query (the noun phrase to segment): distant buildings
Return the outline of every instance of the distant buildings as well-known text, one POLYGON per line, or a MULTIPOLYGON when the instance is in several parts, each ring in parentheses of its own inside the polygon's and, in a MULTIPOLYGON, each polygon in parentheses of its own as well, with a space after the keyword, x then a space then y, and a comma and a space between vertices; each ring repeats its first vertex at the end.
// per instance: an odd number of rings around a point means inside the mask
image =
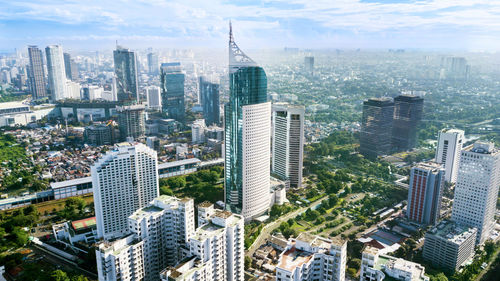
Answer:
POLYGON ((230 27, 229 54, 230 96, 229 101, 225 106, 225 194, 225 208, 231 212, 243 215, 246 221, 264 214, 269 209, 270 197, 270 136, 271 105, 267 100, 267 79, 265 71, 241 51, 234 41, 230 27))
POLYGON ((450 183, 455 183, 457 178, 457 174, 459 166, 461 153, 463 144, 465 142, 464 131, 455 129, 451 129, 449 130, 443 130, 439 132, 436 153, 435 158, 436 162, 444 165, 445 169, 445 180, 450 183))
POLYGON ((195 120, 191 126, 191 130, 192 140, 193 143, 203 143, 205 139, 205 128, 206 130, 205 120, 203 119, 197 119, 199 120, 195 120))
POLYGON ((158 54, 154 53, 148 53, 147 57, 148 69, 149 74, 154 75, 158 75, 159 73, 159 65, 158 54))
POLYGON ((138 90, 137 69, 136 58, 135 52, 129 50, 120 46, 117 46, 117 49, 113 51, 114 61, 115 74, 116 78, 117 96, 118 101, 127 104, 132 103, 136 103, 139 101, 138 90))
POLYGON ((50 95, 52 101, 58 101, 67 98, 65 94, 66 80, 63 52, 61 46, 57 45, 46 46, 47 69, 48 71, 48 78, 50 95))
POLYGON ((64 62, 65 68, 66 78, 73 81, 78 81, 79 77, 78 71, 78 67, 73 59, 72 59, 70 54, 68 53, 63 53, 64 58, 64 62))
POLYGON ((128 233, 128 223, 127 219, 132 213, 146 205, 158 196, 159 190, 158 182, 157 155, 155 151, 142 144, 132 144, 124 143, 118 145, 115 150, 109 151, 93 165, 91 169, 93 192, 96 215, 98 237, 107 240, 114 238, 121 237, 128 233))
POLYGON ((163 63, 161 66, 161 86, 162 104, 163 112, 166 113, 168 118, 174 119, 179 122, 184 123, 185 121, 185 114, 184 89, 185 75, 181 69, 181 65, 178 61, 173 63, 163 63))
POLYGON ((313 75, 314 71, 314 57, 310 56, 306 56, 304 59, 304 66, 305 72, 311 75, 313 75))
POLYGON ((146 88, 146 90, 147 104, 149 109, 157 110, 161 110, 161 95, 160 88, 157 86, 150 86, 146 88))
POLYGON ((85 127, 84 135, 85 143, 96 146, 106 145, 110 145, 114 144, 115 140, 114 128, 110 123, 109 125, 103 124, 98 124, 85 127))
POLYGON ((362 254, 360 281, 377 281, 388 280, 415 281, 429 281, 429 277, 425 276, 425 269, 422 265, 399 258, 379 254, 378 249, 373 247, 367 246, 364 250, 362 254))
POLYGON ((291 188, 300 188, 302 184, 303 157, 304 143, 304 120, 305 110, 303 106, 296 106, 280 103, 272 105, 272 121, 273 125, 272 142, 272 172, 283 179, 289 180, 291 188))
POLYGON ((457 224, 451 221, 443 221, 426 233, 423 251, 423 255, 424 259, 430 262, 434 266, 443 268, 451 272, 458 270, 467 261, 474 256, 474 248, 476 239, 477 229, 475 228, 470 228, 464 225, 457 224))
POLYGON ((276 267, 276 281, 297 281, 318 280, 341 281, 345 280, 345 274, 347 258, 347 242, 340 240, 332 240, 316 236, 305 233, 301 233, 296 239, 290 239, 284 251, 280 255, 278 264, 276 267))
POLYGON ((199 77, 199 92, 200 102, 203 109, 203 116, 207 125, 219 125, 220 113, 219 90, 219 85, 208 81, 206 81, 204 77, 199 77))
POLYGON ((500 182, 500 151, 491 143, 476 142, 476 143, 463 149, 461 153, 459 170, 455 190, 451 220, 469 226, 477 228, 478 232, 476 240, 476 244, 482 244, 491 234, 494 229, 496 207, 500 182))
POLYGON ((389 98, 371 98, 363 103, 363 108, 362 125, 360 135, 360 151, 365 157, 374 158, 381 155, 385 155, 391 153, 393 114, 394 116, 394 102, 389 98))
POLYGON ((145 135, 145 106, 141 104, 137 104, 135 105, 121 106, 117 106, 116 110, 118 114, 118 125, 120 133, 120 139, 125 140, 128 138, 136 139, 141 137, 145 135))
POLYGON ((444 178, 445 172, 442 166, 439 164, 431 162, 420 163, 411 169, 408 194, 407 217, 411 220, 421 224, 435 224, 438 222, 440 213, 441 205, 442 192, 444 185, 444 178))
POLYGON ((43 59, 41 50, 36 46, 28 46, 28 54, 30 63, 28 72, 28 76, 30 89, 34 99, 38 99, 43 98, 47 96, 46 86, 45 75, 43 64, 43 59))
POLYGON ((470 74, 470 65, 467 64, 467 60, 463 57, 444 57, 441 61, 441 66, 444 72, 441 78, 445 79, 458 80, 465 80, 469 78, 470 74))
POLYGON ((394 114, 392 142, 393 150, 398 152, 410 150, 416 147, 417 143, 417 134, 418 126, 422 118, 423 106, 424 98, 412 95, 400 95, 394 98, 394 114))

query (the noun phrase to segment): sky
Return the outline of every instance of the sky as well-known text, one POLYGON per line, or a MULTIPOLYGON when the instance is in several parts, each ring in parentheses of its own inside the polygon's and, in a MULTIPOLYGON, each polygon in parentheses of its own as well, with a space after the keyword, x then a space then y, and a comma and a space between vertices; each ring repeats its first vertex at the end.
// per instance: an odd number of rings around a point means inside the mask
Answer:
POLYGON ((65 47, 76 50, 95 50, 113 48, 117 39, 119 44, 132 48, 198 48, 226 48, 228 38, 228 21, 232 20, 235 41, 245 49, 296 47, 312 49, 335 48, 360 48, 364 49, 397 48, 486 50, 493 51, 500 49, 500 1, 486 1, 440 0, 436 1, 374 0, 226 0, 107 0, 67 1, 43 0, 29 1, 23 0, 0 0, 0 51, 11 50, 33 44, 44 46, 51 44, 61 44, 65 47))

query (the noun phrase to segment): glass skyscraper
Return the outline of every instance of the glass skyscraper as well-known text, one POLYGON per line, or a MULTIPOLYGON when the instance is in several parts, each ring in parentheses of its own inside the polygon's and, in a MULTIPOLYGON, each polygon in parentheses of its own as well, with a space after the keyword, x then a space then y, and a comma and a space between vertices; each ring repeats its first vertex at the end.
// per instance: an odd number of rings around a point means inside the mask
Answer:
POLYGON ((269 209, 270 201, 270 133, 271 105, 267 100, 267 79, 265 71, 241 51, 234 41, 230 26, 229 55, 230 100, 225 106, 225 209, 244 215, 246 221, 263 214, 269 209))
POLYGON ((208 81, 203 77, 199 77, 200 102, 203 109, 203 117, 207 126, 214 125, 212 124, 218 125, 219 123, 220 112, 219 91, 219 85, 208 81))
POLYGON ((36 46, 28 46, 28 52, 30 64, 28 73, 29 79, 29 84, 32 95, 34 99, 39 99, 47 96, 46 87, 45 75, 43 65, 42 51, 36 46))
POLYGON ((136 57, 134 52, 119 46, 117 46, 117 49, 113 51, 114 59, 114 65, 116 78, 117 94, 117 98, 119 102, 126 103, 134 103, 138 102, 138 85, 137 72, 136 57))
POLYGON ((178 62, 171 63, 163 63, 161 66, 161 88, 162 104, 163 112, 167 114, 168 118, 171 118, 182 123, 186 122, 185 121, 185 112, 184 91, 184 87, 185 75, 181 69, 181 64, 178 62))

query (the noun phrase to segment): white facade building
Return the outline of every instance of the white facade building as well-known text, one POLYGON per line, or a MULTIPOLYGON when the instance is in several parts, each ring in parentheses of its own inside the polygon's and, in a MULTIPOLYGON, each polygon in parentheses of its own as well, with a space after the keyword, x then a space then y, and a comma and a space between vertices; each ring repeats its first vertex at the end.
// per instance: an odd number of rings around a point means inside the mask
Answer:
POLYGON ((272 138, 272 172, 282 178, 290 181, 290 186, 294 188, 300 188, 302 184, 303 152, 304 142, 304 118, 305 110, 303 106, 297 106, 284 103, 278 103, 272 105, 272 123, 273 127, 272 138))
POLYGON ((462 148, 463 143, 465 142, 464 131, 456 129, 451 129, 449 130, 444 130, 440 131, 438 137, 438 141, 435 158, 436 162, 443 165, 445 169, 445 181, 452 183, 456 182, 462 148))
POLYGON ((147 104, 149 109, 160 110, 161 110, 161 95, 160 88, 157 86, 150 86, 146 88, 146 90, 147 104))
POLYGON ((51 100, 56 101, 61 100, 67 98, 65 93, 66 83, 66 78, 64 60, 62 47, 58 45, 51 45, 46 47, 47 68, 48 72, 49 89, 51 94, 51 100))
POLYGON ((456 185, 451 219, 457 222, 465 225, 474 227, 478 229, 476 240, 477 244, 482 244, 491 234, 494 229, 496 206, 500 182, 500 151, 491 143, 476 142, 476 143, 463 149, 461 154, 460 163, 456 185))
POLYGON ((287 246, 284 251, 280 256, 278 264, 276 268, 276 281, 306 281, 310 280, 317 281, 341 281, 345 280, 345 274, 347 258, 347 242, 342 240, 333 240, 311 235, 306 233, 302 233, 295 239, 290 239, 287 246))
POLYGON ((80 94, 81 87, 79 83, 70 80, 66 80, 65 85, 65 94, 64 98, 79 100, 81 100, 81 92, 80 94))
POLYGON ((144 241, 142 241, 132 234, 124 238, 119 239, 112 242, 103 242, 99 244, 96 250, 96 255, 98 276, 98 280, 103 281, 130 280, 144 280, 145 275, 144 260, 144 241))
POLYGON ((205 133, 206 127, 205 120, 203 119, 198 119, 193 122, 191 126, 192 142, 195 143, 203 143, 205 139, 205 133))
POLYGON ((157 161, 157 152, 142 144, 123 143, 116 145, 116 149, 108 152, 91 167, 93 192, 97 224, 98 237, 106 240, 123 236, 128 233, 128 218, 132 213, 146 205, 159 195, 159 191, 157 161))

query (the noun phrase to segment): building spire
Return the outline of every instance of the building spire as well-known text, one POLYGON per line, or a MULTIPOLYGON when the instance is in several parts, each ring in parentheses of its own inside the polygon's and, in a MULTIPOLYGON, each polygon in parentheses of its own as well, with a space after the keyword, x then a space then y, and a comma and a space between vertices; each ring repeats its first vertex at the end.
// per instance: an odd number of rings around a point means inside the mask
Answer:
POLYGON ((229 64, 230 72, 232 72, 236 71, 239 67, 252 66, 257 66, 257 64, 240 49, 235 42, 232 30, 232 25, 230 20, 229 25, 229 64))

